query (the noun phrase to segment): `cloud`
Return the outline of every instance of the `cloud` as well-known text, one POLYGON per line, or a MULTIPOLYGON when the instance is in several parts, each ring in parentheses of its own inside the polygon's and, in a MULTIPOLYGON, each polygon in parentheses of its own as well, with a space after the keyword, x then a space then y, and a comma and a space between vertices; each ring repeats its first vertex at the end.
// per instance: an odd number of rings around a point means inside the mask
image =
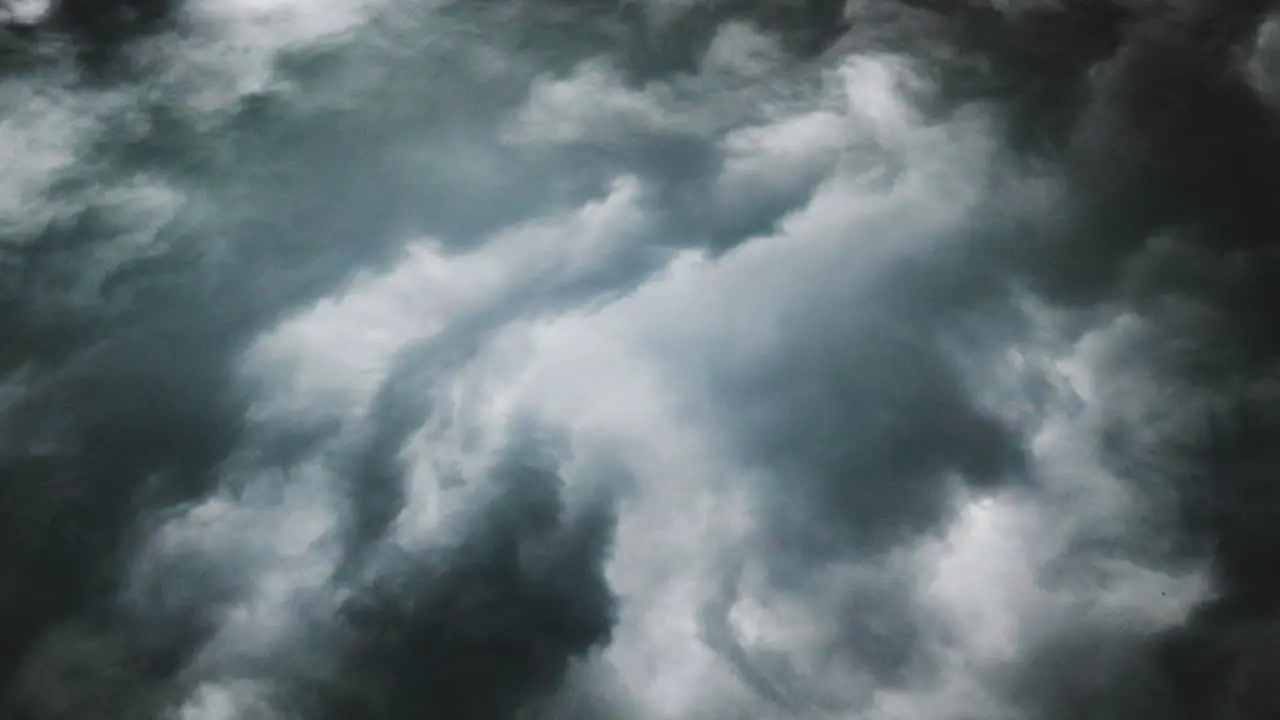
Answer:
POLYGON ((1263 717, 1278 587, 1266 571, 1273 552, 1273 224, 1267 193, 1276 159, 1267 13, 1262 4, 1119 2, 639 3, 235 2, 191 2, 124 19, 65 4, 22 26, 26 54, 0 81, 0 127, 13 131, 0 174, 0 428, 0 718, 231 717, 684 718, 1263 717))

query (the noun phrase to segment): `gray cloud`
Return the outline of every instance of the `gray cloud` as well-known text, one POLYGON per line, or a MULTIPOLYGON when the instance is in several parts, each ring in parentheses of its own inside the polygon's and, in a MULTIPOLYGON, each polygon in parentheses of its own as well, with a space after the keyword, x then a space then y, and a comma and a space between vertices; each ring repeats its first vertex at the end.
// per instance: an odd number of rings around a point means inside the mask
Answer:
POLYGON ((1265 718, 1274 699, 1264 676, 1274 649, 1273 361, 1274 212, 1267 196, 1278 154, 1268 4, 1099 0, 1088 2, 482 2, 188 2, 24 6, 0 19, 0 127, 6 143, 0 191, 0 717, 28 720, 98 716, 203 720, 256 717, 679 718, 1265 718))

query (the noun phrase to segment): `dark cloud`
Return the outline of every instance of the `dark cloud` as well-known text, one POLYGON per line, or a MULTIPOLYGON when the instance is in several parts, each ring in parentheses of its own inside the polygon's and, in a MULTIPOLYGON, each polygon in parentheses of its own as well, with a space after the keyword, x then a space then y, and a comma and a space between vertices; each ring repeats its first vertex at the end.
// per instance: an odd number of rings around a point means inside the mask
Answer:
POLYGON ((1186 702, 1176 694, 1174 682, 1158 661, 1153 648, 1158 641, 1141 628, 1125 627, 1118 623, 1100 620, 1050 639, 1028 654, 1022 676, 1013 679, 1015 701, 1029 717, 1049 719, 1086 716, 1101 718, 1141 718, 1145 720, 1170 720, 1183 717, 1186 702))
POLYGON ((21 0, 11 0, 0 4, 0 73, 31 69, 50 57, 44 46, 54 42, 72 48, 82 70, 92 77, 106 77, 122 72, 121 55, 130 43, 174 27, 182 9, 179 0, 112 0, 108 2, 93 2, 89 0, 52 0, 47 3, 32 3, 21 0))
MULTIPOLYGON (((1277 163, 1277 119, 1267 100, 1251 86, 1242 68, 1269 3, 1084 3, 973 19, 934 8, 963 31, 980 28, 985 34, 974 50, 999 69, 1020 73, 1000 57, 1036 23, 1070 32, 1072 16, 1086 19, 1093 37, 1111 36, 1087 62, 1079 62, 1084 43, 1026 45, 1053 72, 1019 79, 998 94, 1018 136, 1034 132, 1033 157, 1058 163, 1068 177, 1071 211, 1063 225, 1020 240, 1031 247, 1020 266, 1045 292, 1077 302, 1119 304, 1151 324, 1151 337, 1123 351, 1160 392, 1131 398, 1136 405, 1108 419, 1108 462, 1126 476, 1156 485, 1173 483, 1189 523, 1182 529, 1210 547, 1223 596, 1186 631, 1197 640, 1179 640, 1182 655, 1239 655, 1223 663, 1244 668, 1266 653, 1265 640, 1231 641, 1230 630, 1201 646, 1203 629, 1233 616, 1270 617, 1275 611, 1275 597, 1262 564, 1277 549, 1261 518, 1273 516, 1270 378, 1274 351, 1267 316, 1275 263, 1273 203, 1267 199, 1277 163), (1064 72, 1054 88, 1063 98, 1043 96, 1033 82, 1064 72), (1039 113, 1052 107, 1054 122, 1043 122, 1039 113)), ((1213 684, 1215 674, 1236 672, 1211 663, 1178 675, 1178 691, 1216 698, 1181 701, 1192 717, 1262 717, 1266 692, 1242 679, 1213 684)), ((1151 717, 1166 717, 1170 711, 1150 711, 1151 717)))
MULTIPOLYGON (((347 660, 356 672, 374 672, 378 691, 387 693, 384 711, 390 717, 414 717, 424 708, 461 718, 512 717, 532 696, 551 694, 561 683, 569 661, 608 640, 613 617, 613 596, 600 574, 600 565, 609 552, 612 522, 609 508, 589 508, 574 517, 559 496, 559 479, 548 471, 514 461, 494 469, 499 496, 466 531, 468 536, 440 568, 430 558, 410 559, 392 588, 374 588, 353 598, 340 613, 356 635, 347 660)), ((340 708, 324 708, 325 716, 341 717, 340 708)))
POLYGON ((851 324, 844 335, 830 324, 821 327, 821 337, 797 337, 785 348, 778 348, 776 360, 763 362, 725 391, 735 398, 728 424, 740 429, 745 454, 754 462, 767 464, 782 484, 771 495, 781 542, 798 544, 799 557, 810 563, 854 547, 872 550, 910 538, 942 521, 952 503, 947 485, 960 476, 978 488, 995 486, 1017 476, 1021 440, 964 395, 957 369, 948 366, 937 343, 910 317, 851 324))
MULTIPOLYGON (((1013 665, 980 681, 1026 717, 1269 718, 1277 701, 1265 674, 1276 654, 1278 515, 1273 307, 1280 274, 1274 241, 1280 129, 1262 29, 1268 2, 928 2, 475 3, 431 11, 410 3, 316 41, 266 51, 264 77, 234 68, 259 38, 248 31, 208 64, 204 20, 170 3, 64 2, 36 20, 0 17, 0 61, 6 64, 2 123, 42 92, 56 99, 39 127, 80 119, 86 124, 13 183, 17 211, 0 225, 0 379, 17 399, 0 399, 0 716, 17 720, 157 716, 185 704, 230 702, 217 687, 250 687, 232 699, 306 717, 518 718, 530 706, 546 717, 590 717, 636 702, 602 658, 619 632, 621 602, 607 573, 623 503, 570 486, 572 453, 539 438, 501 448, 492 462, 444 473, 448 451, 484 445, 463 414, 491 400, 451 394, 490 359, 491 342, 525 321, 626 297, 678 248, 710 248, 709 267, 727 266, 764 235, 801 245, 794 219, 837 172, 819 157, 747 201, 719 196, 735 160, 727 135, 824 100, 820 76, 845 54, 904 53, 919 76, 909 106, 942 138, 977 113, 994 119, 996 153, 969 178, 981 202, 938 227, 900 222, 853 228, 839 242, 930 247, 760 292, 778 336, 757 353, 701 349, 683 391, 726 447, 717 469, 749 476, 753 527, 695 601, 699 640, 768 711, 799 718, 869 706, 876 691, 914 692, 946 675, 945 650, 961 647, 929 609, 927 580, 909 575, 903 556, 946 535, 973 497, 1054 498, 1026 426, 978 393, 965 352, 1030 334, 1026 296, 1095 331, 1098 318, 1128 317, 1134 326, 1092 360, 1097 395, 1088 427, 1101 464, 1144 511, 1132 528, 1064 541, 1065 555, 1099 552, 1157 572, 1210 562, 1214 592, 1186 621, 1158 627, 1074 615, 1043 622, 1013 665), (367 411, 357 393, 328 411, 263 421, 274 381, 246 382, 246 356, 290 318, 355 299, 362 280, 401 263, 406 237, 442 237, 419 284, 438 284, 443 330, 423 329, 372 376, 367 411), (643 184, 644 247, 556 275, 527 256, 507 286, 498 255, 464 266, 499 233, 596 199, 623 172, 643 184), (290 486, 320 506, 334 492, 338 551, 313 582, 274 533, 297 510, 290 486), (733 614, 762 596, 795 604, 832 631, 792 653, 758 647, 733 614), (474 493, 439 544, 402 543, 399 526, 432 491, 474 493), (707 59, 734 21, 759 33, 731 49, 765 68, 734 73, 707 59), (153 185, 174 193, 176 212, 141 218, 115 197, 153 185), (41 51, 67 42, 83 51, 70 80, 41 51), (200 529, 201 507, 231 505, 228 536, 200 529), (213 101, 174 79, 184 73, 233 88, 213 101), (1042 206, 1005 207, 1037 181, 1052 189, 1042 206), (256 603, 287 608, 288 623, 248 620, 256 603), (447 314, 473 290, 494 305, 447 314), (836 688, 814 666, 844 674, 848 687, 836 688), (288 599, 266 597, 279 577, 288 599)), ((349 324, 320 325, 331 348, 374 341, 356 325, 390 322, 391 300, 349 324)), ((911 183, 908 166, 880 179, 885 194, 911 183)), ((666 320, 676 327, 709 310, 692 301, 666 320)), ((846 157, 852 143, 841 136, 817 152, 846 157)), ((917 162, 878 147, 882 164, 917 162)), ((624 381, 589 379, 586 395, 624 381)))
MULTIPOLYGON (((1190 622, 1189 639, 1170 640, 1186 655, 1228 655, 1231 660, 1171 675, 1152 640, 1126 640, 1120 630, 1098 629, 1100 642, 1116 644, 1120 677, 1096 688, 1055 684, 1063 663, 1084 668, 1096 658, 1072 653, 1027 658, 1032 673, 1046 673, 1030 690, 1046 717, 1078 715, 1172 717, 1178 705, 1195 717, 1260 717, 1267 692, 1235 676, 1268 652, 1265 641, 1239 642, 1232 617, 1267 618, 1277 610, 1265 564, 1277 549, 1265 518, 1274 517, 1270 447, 1274 424, 1270 386, 1274 351, 1269 319, 1275 262, 1272 176, 1278 166, 1277 116, 1243 70, 1269 6, 1265 3, 1042 3, 1035 7, 885 2, 856 4, 849 42, 918 52, 936 85, 924 108, 988 102, 1005 121, 1010 147, 1035 172, 1059 175, 1066 181, 1064 204, 1055 212, 977 240, 1014 281, 1028 283, 1041 297, 1076 307, 1118 307, 1142 319, 1147 332, 1121 349, 1116 372, 1146 374, 1152 389, 1144 394, 1117 389, 1102 428, 1106 464, 1153 498, 1174 496, 1179 527, 1160 526, 1165 546, 1210 553, 1222 596, 1190 622), (1217 690, 1193 689, 1194 677, 1224 675, 1217 690), (1222 623, 1222 635, 1203 629, 1222 623)), ((758 381, 737 386, 729 423, 742 429, 746 454, 772 465, 787 485, 774 491, 775 527, 794 541, 847 549, 855 536, 913 535, 936 524, 947 506, 944 492, 921 479, 958 471, 976 480, 1007 475, 1018 441, 976 407, 923 328, 929 316, 922 312, 855 329, 841 338, 822 320, 822 344, 811 350, 797 338, 777 355, 812 359, 759 367, 758 381)), ((982 297, 1009 286, 987 275, 982 297)), ((825 552, 809 546, 796 557, 820 558, 825 552)), ((955 277, 954 267, 939 263, 942 277, 955 277)))

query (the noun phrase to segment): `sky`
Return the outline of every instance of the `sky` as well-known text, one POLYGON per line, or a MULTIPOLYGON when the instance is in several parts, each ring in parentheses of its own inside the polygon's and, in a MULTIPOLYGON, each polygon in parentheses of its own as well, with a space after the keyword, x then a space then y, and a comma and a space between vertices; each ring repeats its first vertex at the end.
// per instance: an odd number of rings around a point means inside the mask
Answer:
POLYGON ((1247 720, 1276 716, 1280 695, 1268 672, 1280 651, 1280 586, 1269 566, 1280 551, 1280 335, 1270 314, 1280 291, 1280 13, 1261 0, 133 0, 0 0, 0 720, 1247 720))

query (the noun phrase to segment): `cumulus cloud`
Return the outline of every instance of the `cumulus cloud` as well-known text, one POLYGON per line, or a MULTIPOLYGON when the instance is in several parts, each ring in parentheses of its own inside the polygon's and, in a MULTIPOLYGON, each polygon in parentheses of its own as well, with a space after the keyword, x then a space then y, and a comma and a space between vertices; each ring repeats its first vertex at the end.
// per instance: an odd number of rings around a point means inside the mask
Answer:
POLYGON ((1107 0, 1071 3, 903 0, 824 2, 459 3, 411 0, 64 3, 0 5, 0 310, 0 718, 409 718, 562 719, 1259 718, 1273 706, 1275 504, 1272 183, 1279 152, 1268 4, 1107 0))

